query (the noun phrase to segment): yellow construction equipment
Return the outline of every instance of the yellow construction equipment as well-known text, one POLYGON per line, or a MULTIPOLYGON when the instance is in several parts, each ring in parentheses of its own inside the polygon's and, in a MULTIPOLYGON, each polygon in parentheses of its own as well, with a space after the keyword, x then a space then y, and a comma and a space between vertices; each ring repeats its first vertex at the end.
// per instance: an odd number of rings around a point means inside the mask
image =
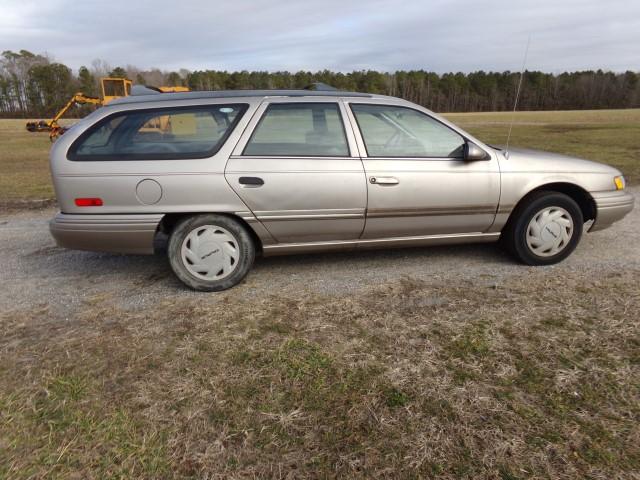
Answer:
POLYGON ((158 90, 163 93, 168 93, 187 92, 191 90, 187 87, 179 86, 160 86, 162 87, 157 87, 158 90))
POLYGON ((108 78, 100 78, 103 103, 104 106, 115 99, 131 95, 132 81, 124 78, 108 78))
MULTIPOLYGON (((113 100, 131 95, 132 81, 124 78, 117 78, 105 77, 100 79, 101 87, 101 97, 88 96, 81 92, 75 93, 72 97, 65 105, 52 119, 47 121, 43 120, 32 122, 27 122, 26 129, 31 132, 49 132, 50 141, 54 141, 68 129, 60 125, 58 121, 69 109, 75 105, 93 104, 99 106, 106 105, 113 100)), ((190 91, 188 87, 174 87, 162 86, 153 88, 158 91, 165 93, 190 91)))
POLYGON ((48 131, 49 133, 50 140, 53 141, 64 132, 64 128, 57 122, 72 106, 76 105, 89 104, 101 105, 104 103, 100 98, 87 96, 81 92, 77 92, 72 97, 58 113, 49 121, 42 120, 35 122, 27 122, 26 129, 31 132, 39 132, 48 131))

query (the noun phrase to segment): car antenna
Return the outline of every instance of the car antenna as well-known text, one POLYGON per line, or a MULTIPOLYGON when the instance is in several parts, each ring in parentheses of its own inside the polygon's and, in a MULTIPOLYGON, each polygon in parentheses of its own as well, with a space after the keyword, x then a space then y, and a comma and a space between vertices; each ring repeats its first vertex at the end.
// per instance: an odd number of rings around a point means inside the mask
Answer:
POLYGON ((509 128, 507 140, 504 154, 505 158, 509 159, 509 144, 513 126, 515 121, 517 106, 520 94, 523 81, 523 77, 528 54, 531 39, 531 35, 529 35, 527 41, 522 65, 515 99, 511 122, 509 128))

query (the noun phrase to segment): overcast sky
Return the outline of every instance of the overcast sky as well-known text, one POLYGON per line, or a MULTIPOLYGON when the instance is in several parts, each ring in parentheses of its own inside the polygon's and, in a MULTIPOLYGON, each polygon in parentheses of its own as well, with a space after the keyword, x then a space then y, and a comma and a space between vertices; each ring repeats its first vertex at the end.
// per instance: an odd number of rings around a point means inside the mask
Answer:
POLYGON ((640 0, 447 0, 400 1, 380 0, 289 0, 99 0, 0 0, 0 50, 28 50, 38 53, 47 52, 56 60, 75 68, 99 58, 114 66, 131 64, 144 68, 179 69, 316 70, 325 68, 342 71, 372 69, 388 71, 417 68, 437 71, 520 70, 528 34, 532 39, 526 68, 552 72, 583 69, 640 70, 640 0))

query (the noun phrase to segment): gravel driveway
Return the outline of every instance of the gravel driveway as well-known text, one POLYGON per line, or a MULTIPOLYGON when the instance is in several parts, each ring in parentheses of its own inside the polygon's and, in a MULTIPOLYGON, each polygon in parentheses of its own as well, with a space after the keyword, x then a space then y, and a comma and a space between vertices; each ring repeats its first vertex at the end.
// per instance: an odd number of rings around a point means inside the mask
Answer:
MULTIPOLYGON (((71 251, 56 247, 48 231, 48 221, 54 213, 53 209, 6 214, 0 215, 0 308, 2 312, 48 306, 52 311, 63 317, 95 298, 110 298, 119 308, 134 310, 153 306, 168 296, 191 297, 207 302, 216 302, 222 299, 260 299, 275 293, 298 298, 307 294, 348 295, 408 276, 420 279, 467 280, 499 285, 531 268, 516 264, 494 245, 479 245, 421 248, 331 254, 305 255, 259 259, 244 283, 225 294, 204 294, 186 290, 174 277, 164 256, 130 256, 71 251)), ((597 276, 619 271, 626 268, 640 268, 640 208, 636 208, 625 220, 604 231, 585 235, 575 253, 563 263, 545 269, 549 276, 576 272, 597 276)), ((638 198, 640 189, 635 187, 630 189, 638 198)))

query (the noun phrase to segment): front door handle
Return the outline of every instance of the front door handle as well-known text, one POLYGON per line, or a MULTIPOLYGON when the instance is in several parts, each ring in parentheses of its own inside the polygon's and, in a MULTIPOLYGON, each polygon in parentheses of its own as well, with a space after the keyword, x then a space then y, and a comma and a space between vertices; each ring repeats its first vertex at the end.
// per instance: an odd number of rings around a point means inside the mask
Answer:
POLYGON ((395 177, 378 177, 372 176, 369 180, 371 184, 390 185, 395 185, 399 184, 399 180, 395 177))
POLYGON ((264 181, 262 178, 256 177, 239 177, 239 183, 245 187, 250 188, 255 188, 264 185, 264 181))

